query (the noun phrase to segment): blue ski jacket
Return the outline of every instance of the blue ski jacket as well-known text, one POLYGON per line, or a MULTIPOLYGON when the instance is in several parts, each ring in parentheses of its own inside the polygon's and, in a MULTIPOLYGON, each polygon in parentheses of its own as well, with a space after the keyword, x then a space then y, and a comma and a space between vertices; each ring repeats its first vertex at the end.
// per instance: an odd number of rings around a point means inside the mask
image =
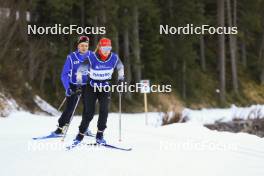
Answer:
POLYGON ((86 85, 88 80, 88 75, 89 71, 88 70, 88 66, 89 62, 88 59, 91 53, 92 52, 88 50, 86 53, 82 54, 77 50, 69 54, 66 59, 61 75, 61 80, 64 87, 66 91, 70 88, 70 84, 72 84, 78 86, 86 85))

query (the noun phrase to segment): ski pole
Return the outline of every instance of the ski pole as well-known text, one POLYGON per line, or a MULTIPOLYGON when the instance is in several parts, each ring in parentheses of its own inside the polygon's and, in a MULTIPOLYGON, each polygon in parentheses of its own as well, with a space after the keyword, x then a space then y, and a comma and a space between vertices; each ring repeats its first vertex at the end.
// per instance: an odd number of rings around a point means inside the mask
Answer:
POLYGON ((58 109, 59 112, 60 110, 64 104, 66 100, 66 97, 65 97, 60 105, 58 109))
POLYGON ((81 96, 82 95, 78 95, 77 101, 75 105, 74 109, 71 116, 69 123, 65 125, 65 131, 61 141, 64 141, 65 138, 68 130, 69 128, 69 126, 72 120, 77 107, 81 96))
POLYGON ((119 140, 121 143, 121 94, 119 91, 119 140))

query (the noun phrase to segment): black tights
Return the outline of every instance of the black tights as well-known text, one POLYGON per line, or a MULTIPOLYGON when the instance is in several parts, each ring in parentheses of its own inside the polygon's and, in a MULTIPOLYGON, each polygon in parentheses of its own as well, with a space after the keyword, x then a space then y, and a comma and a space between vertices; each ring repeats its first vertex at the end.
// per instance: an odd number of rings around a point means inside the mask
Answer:
POLYGON ((110 93, 108 92, 102 92, 94 91, 94 88, 89 85, 88 84, 85 92, 83 95, 83 99, 85 99, 84 104, 84 109, 81 123, 79 127, 79 131, 80 133, 84 133, 88 127, 95 113, 96 100, 98 99, 99 105, 99 116, 97 124, 97 127, 99 131, 104 131, 107 126, 106 126, 108 114, 108 106, 110 97, 110 93))

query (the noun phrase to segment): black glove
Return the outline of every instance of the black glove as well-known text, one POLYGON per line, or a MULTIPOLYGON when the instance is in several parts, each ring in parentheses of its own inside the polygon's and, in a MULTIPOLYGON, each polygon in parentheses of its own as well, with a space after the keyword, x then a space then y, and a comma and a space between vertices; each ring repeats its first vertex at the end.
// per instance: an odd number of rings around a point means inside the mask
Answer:
POLYGON ((76 88, 76 89, 74 93, 75 94, 79 95, 83 92, 82 91, 81 87, 80 87, 76 88))
POLYGON ((73 92, 71 88, 68 88, 65 93, 66 96, 69 97, 73 94, 73 92))
POLYGON ((66 96, 69 97, 73 95, 79 95, 83 92, 82 91, 81 87, 78 88, 77 87, 75 91, 74 91, 70 88, 67 89, 65 93, 66 96))

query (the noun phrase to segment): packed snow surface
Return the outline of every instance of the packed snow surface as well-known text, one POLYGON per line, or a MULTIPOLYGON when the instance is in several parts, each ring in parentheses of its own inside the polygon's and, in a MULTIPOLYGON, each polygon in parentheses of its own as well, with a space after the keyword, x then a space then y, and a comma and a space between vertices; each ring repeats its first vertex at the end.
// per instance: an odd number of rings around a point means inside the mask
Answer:
MULTIPOLYGON (((31 114, 27 112, 14 112, 7 118, 0 118, 0 154, 1 158, 0 163, 0 176, 45 176, 49 175, 54 176, 82 176, 86 175, 99 176, 134 176, 138 175, 153 176, 173 176, 177 175, 186 176, 196 176, 200 175, 205 176, 264 176, 264 140, 256 136, 243 133, 235 133, 211 131, 198 123, 181 123, 164 126, 155 125, 160 121, 159 113, 148 113, 148 125, 145 124, 145 114, 122 114, 122 141, 118 142, 119 132, 118 126, 119 118, 119 113, 110 113, 108 120, 108 127, 105 132, 105 138, 109 144, 125 147, 133 147, 132 151, 122 151, 100 147, 79 146, 67 152, 65 146, 69 145, 77 134, 81 118, 79 116, 75 116, 69 129, 65 142, 63 142, 59 139, 50 139, 39 141, 33 141, 31 137, 36 137, 49 134, 51 131, 55 130, 58 117, 31 114)), ((91 132, 96 132, 97 115, 90 125, 91 132)), ((84 142, 89 143, 95 140, 90 137, 85 137, 84 142)))

